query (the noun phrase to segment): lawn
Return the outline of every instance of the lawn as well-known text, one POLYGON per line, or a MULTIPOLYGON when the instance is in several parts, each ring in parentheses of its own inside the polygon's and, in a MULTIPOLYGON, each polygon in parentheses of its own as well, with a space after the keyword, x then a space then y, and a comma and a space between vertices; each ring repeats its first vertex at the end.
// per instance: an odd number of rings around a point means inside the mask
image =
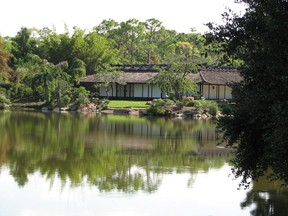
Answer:
POLYGON ((148 102, 146 101, 134 101, 118 100, 110 100, 109 105, 110 108, 146 108, 150 105, 145 104, 148 102))

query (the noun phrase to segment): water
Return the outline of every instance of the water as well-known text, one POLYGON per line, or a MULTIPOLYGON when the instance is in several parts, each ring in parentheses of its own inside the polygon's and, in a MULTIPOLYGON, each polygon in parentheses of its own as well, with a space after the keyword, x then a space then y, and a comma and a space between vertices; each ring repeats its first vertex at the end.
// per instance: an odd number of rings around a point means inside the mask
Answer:
POLYGON ((71 113, 63 114, 35 112, 15 112, 0 112, 0 216, 32 216, 36 215, 55 216, 126 215, 166 215, 218 215, 287 215, 288 205, 288 194, 286 190, 280 188, 280 182, 269 183, 263 178, 258 182, 254 182, 249 190, 238 189, 239 180, 233 180, 229 161, 232 157, 231 151, 215 144, 219 142, 214 121, 187 120, 156 118, 151 119, 138 117, 71 113))

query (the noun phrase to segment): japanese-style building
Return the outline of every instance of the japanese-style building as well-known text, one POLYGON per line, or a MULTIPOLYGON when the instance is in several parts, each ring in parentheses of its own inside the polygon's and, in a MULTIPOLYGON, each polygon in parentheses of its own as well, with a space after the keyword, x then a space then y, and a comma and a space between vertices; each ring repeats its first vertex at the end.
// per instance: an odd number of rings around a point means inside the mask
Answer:
MULTIPOLYGON (((147 67, 143 69, 143 65, 138 65, 131 67, 131 64, 128 70, 124 66, 122 75, 109 85, 111 85, 109 93, 109 98, 114 99, 141 99, 146 100, 158 98, 164 98, 168 95, 160 89, 152 80, 159 73, 151 68, 153 67, 147 67)), ((204 69, 199 69, 197 73, 192 73, 188 75, 198 86, 199 95, 208 100, 233 100, 231 85, 234 82, 240 82, 242 78, 238 70, 229 68, 202 68, 204 69)), ((96 83, 101 83, 105 82, 105 77, 98 75, 89 75, 82 78, 79 85, 86 87, 90 91, 96 83)), ((97 89, 99 97, 106 97, 105 87, 101 86, 97 89)), ((165 67, 165 65, 161 65, 159 66, 165 67)))

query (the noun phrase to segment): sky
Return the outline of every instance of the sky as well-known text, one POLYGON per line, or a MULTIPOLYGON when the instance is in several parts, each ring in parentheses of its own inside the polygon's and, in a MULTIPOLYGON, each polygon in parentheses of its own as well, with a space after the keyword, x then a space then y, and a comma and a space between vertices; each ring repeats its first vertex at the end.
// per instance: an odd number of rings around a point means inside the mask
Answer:
POLYGON ((221 14, 225 11, 227 6, 235 12, 244 11, 244 6, 238 3, 234 3, 234 0, 120 0, 29 0, 1 0, 0 27, 0 36, 15 36, 18 31, 23 27, 42 29, 46 26, 50 28, 55 27, 58 33, 63 32, 65 23, 70 28, 76 26, 82 29, 92 30, 93 27, 98 25, 105 19, 113 19, 118 22, 126 21, 133 18, 144 21, 150 18, 154 18, 160 20, 165 28, 182 32, 189 33, 191 28, 195 28, 199 33, 203 33, 209 30, 204 24, 210 22, 221 23, 221 14))

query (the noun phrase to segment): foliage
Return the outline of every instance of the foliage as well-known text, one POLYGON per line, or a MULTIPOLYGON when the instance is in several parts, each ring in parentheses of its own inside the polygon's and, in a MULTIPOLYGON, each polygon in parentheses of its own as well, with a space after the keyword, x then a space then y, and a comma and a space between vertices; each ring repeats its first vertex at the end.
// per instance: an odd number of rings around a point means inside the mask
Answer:
POLYGON ((174 105, 175 104, 173 100, 167 99, 154 99, 152 102, 152 103, 148 109, 147 108, 147 112, 149 115, 164 116, 168 116, 172 114, 172 105, 174 105))
POLYGON ((5 94, 0 91, 0 109, 4 109, 9 108, 9 107, 11 104, 10 100, 7 98, 5 94))
POLYGON ((108 100, 109 98, 109 94, 112 88, 113 88, 113 84, 118 83, 124 85, 126 84, 125 80, 123 79, 124 73, 123 71, 116 67, 108 65, 106 65, 98 69, 98 73, 95 75, 99 80, 100 78, 100 82, 96 84, 96 88, 104 87, 106 94, 108 100))
POLYGON ((194 60, 201 56, 200 55, 199 50, 190 42, 185 42, 179 41, 174 44, 171 44, 168 48, 168 49, 170 52, 165 58, 167 62, 183 62, 197 62, 194 60))
POLYGON ((76 106, 80 106, 78 105, 86 103, 90 100, 89 99, 90 92, 83 87, 82 86, 78 88, 74 88, 73 95, 73 101, 76 106))
POLYGON ((235 109, 231 110, 233 115, 222 118, 218 126, 224 133, 224 137, 228 142, 228 146, 234 146, 236 150, 236 156, 234 162, 235 167, 234 171, 235 177, 242 177, 242 184, 248 187, 250 177, 253 180, 264 174, 270 168, 274 171, 271 177, 283 180, 288 184, 288 162, 287 160, 288 148, 287 138, 288 134, 288 119, 286 113, 288 109, 287 87, 288 75, 288 34, 287 30, 288 20, 288 2, 284 1, 272 0, 268 1, 258 0, 253 1, 247 0, 243 0, 247 5, 246 13, 241 17, 235 15, 228 12, 224 13, 225 25, 214 27, 210 26, 214 33, 214 39, 225 44, 225 49, 230 56, 234 56, 244 61, 244 65, 242 69, 242 74, 244 78, 243 82, 234 86, 233 91, 236 101, 235 109))
MULTIPOLYGON (((103 21, 91 31, 85 30, 75 26, 71 32, 66 25, 65 32, 58 34, 55 28, 50 29, 46 27, 40 30, 33 28, 22 27, 14 37, 0 38, 0 85, 5 85, 11 100, 46 100, 49 106, 60 105, 64 103, 61 97, 65 97, 65 101, 73 102, 74 98, 71 94, 75 85, 79 85, 80 79, 86 75, 97 74, 106 80, 101 85, 105 88, 108 98, 111 85, 117 81, 122 83, 120 70, 110 67, 116 64, 162 64, 173 63, 169 71, 158 76, 159 83, 173 99, 179 100, 187 94, 193 96, 196 92, 191 79, 185 78, 197 70, 190 64, 216 64, 213 51, 207 42, 207 37, 196 32, 192 29, 190 33, 180 33, 165 28, 160 20, 152 18, 143 22, 136 19, 130 19, 126 21, 118 22, 112 19, 103 21), (177 67, 173 64, 179 62, 177 67), (65 68, 60 69, 65 63, 65 68), (173 81, 173 85, 168 83, 173 81)), ((215 42, 215 47, 221 43, 215 42)))
POLYGON ((235 109, 235 104, 225 103, 220 103, 219 106, 219 108, 222 114, 225 115, 232 115, 233 113, 234 107, 235 109))
POLYGON ((181 101, 177 101, 177 105, 182 106, 193 107, 195 103, 194 102, 194 97, 184 97, 181 101))
POLYGON ((79 84, 80 82, 80 78, 84 77, 86 74, 86 70, 85 63, 81 60, 77 58, 76 58, 74 59, 73 59, 71 68, 69 69, 68 73, 71 77, 73 83, 75 84, 79 84))
POLYGON ((104 110, 109 108, 110 101, 107 99, 104 99, 100 100, 100 105, 99 103, 98 107, 100 110, 104 110))
POLYGON ((190 75, 196 72, 197 68, 195 65, 191 64, 176 64, 176 63, 171 65, 171 67, 167 70, 165 69, 160 71, 151 82, 155 82, 160 89, 165 92, 173 99, 178 100, 182 100, 183 96, 188 95, 195 95, 196 93, 196 85, 189 76, 190 75))
POLYGON ((214 116, 216 116, 219 111, 219 109, 218 105, 216 101, 204 100, 195 100, 193 106, 197 108, 200 108, 207 111, 209 113, 214 116))
POLYGON ((37 46, 38 41, 32 36, 34 32, 34 30, 26 27, 22 27, 15 37, 11 38, 11 46, 12 60, 11 62, 13 67, 18 66, 28 61, 29 61, 30 55, 32 54, 36 54, 37 46))
POLYGON ((10 55, 6 49, 5 47, 4 40, 0 35, 0 84, 7 83, 8 83, 11 78, 11 68, 9 67, 9 63, 10 55))

